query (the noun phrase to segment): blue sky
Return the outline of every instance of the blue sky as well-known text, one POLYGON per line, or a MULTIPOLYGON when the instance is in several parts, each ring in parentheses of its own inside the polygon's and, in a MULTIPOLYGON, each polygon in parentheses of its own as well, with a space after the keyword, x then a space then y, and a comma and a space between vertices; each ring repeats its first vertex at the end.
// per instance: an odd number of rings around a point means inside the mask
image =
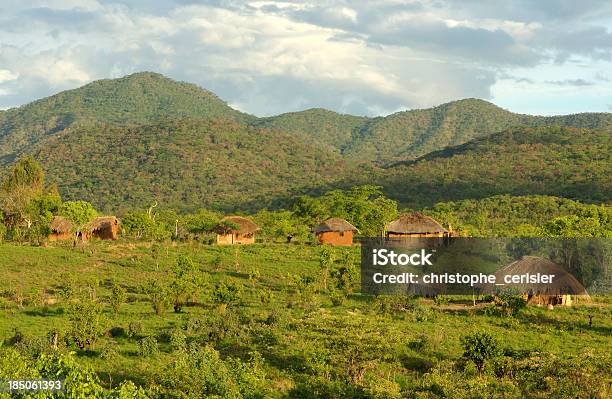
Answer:
POLYGON ((484 99, 516 112, 549 115, 591 111, 612 112, 612 1, 524 0, 488 1, 458 0, 268 1, 108 0, 5 0, 0 3, 0 109, 14 107, 97 79, 118 77, 138 71, 154 71, 207 88, 238 109, 261 116, 318 107, 360 115, 379 115, 407 109, 423 108, 470 96, 484 99))

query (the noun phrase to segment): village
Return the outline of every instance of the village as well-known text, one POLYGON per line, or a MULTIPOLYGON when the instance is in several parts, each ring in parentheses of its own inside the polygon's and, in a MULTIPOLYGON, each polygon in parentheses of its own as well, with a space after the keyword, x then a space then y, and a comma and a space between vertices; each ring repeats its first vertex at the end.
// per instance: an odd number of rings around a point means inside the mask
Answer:
MULTIPOLYGON (((577 300, 583 303, 590 300, 587 290, 570 274, 549 260, 541 257, 530 256, 520 258, 489 276, 500 283, 494 283, 496 287, 511 286, 519 290, 521 295, 528 304, 552 308, 557 305, 572 306, 577 300)), ((440 238, 446 239, 456 236, 451 227, 445 228, 436 220, 419 212, 403 213, 387 224, 384 231, 384 237, 389 241, 419 243, 413 239, 421 239, 440 238)), ((117 240, 120 235, 120 220, 113 216, 97 217, 76 231, 74 224, 64 217, 55 215, 51 223, 49 241, 73 240, 75 242, 93 239, 106 240, 117 240)), ((256 235, 260 227, 247 216, 225 216, 211 231, 216 235, 216 244, 221 246, 236 245, 250 245, 256 243, 256 235)), ((360 246, 360 241, 355 239, 360 231, 344 218, 332 217, 325 220, 311 229, 319 245, 343 247, 360 246)), ((449 276, 445 273, 439 276, 434 274, 426 275, 426 284, 459 284, 464 282, 458 273, 449 276)), ((379 273, 379 278, 375 283, 409 284, 418 282, 414 276, 407 279, 398 278, 394 275, 383 275, 379 273)), ((425 255, 425 250, 421 248, 421 254, 413 254, 411 259, 418 256, 417 264, 431 264, 429 258, 430 254, 425 255)), ((374 265, 384 265, 388 263, 377 262, 376 250, 374 250, 374 265)), ((383 249, 378 252, 378 256, 387 259, 385 254, 387 250, 383 249)), ((474 286, 468 275, 461 276, 469 279, 464 283, 474 286)), ((434 245, 439 245, 441 241, 436 241, 434 245)))

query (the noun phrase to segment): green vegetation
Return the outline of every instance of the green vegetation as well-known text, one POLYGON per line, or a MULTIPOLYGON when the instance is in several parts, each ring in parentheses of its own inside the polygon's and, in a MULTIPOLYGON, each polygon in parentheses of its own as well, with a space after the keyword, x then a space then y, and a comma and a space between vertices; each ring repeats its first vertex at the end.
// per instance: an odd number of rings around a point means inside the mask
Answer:
MULTIPOLYGON (((439 306, 427 299, 364 296, 348 289, 347 266, 357 261, 359 248, 335 248, 323 256, 317 246, 260 244, 238 248, 242 272, 235 272, 236 248, 187 243, 167 244, 156 254, 148 242, 92 242, 83 247, 61 246, 43 248, 0 244, 0 277, 4 283, 0 299, 0 378, 46 375, 61 366, 58 376, 66 376, 66 387, 86 397, 139 398, 198 397, 246 398, 265 397, 300 398, 343 397, 352 398, 535 397, 606 397, 612 360, 609 352, 611 324, 609 304, 595 303, 568 308, 522 308, 520 312, 491 314, 485 301, 474 306, 454 297, 439 306), (177 265, 187 263, 210 282, 178 313, 166 310, 157 315, 143 281, 169 282, 175 278, 177 265), (115 281, 120 281, 128 296, 117 312, 109 302, 116 294, 115 281), (41 292, 41 300, 26 299, 19 303, 16 292, 41 292), (91 299, 91 279, 99 279, 96 301, 91 299), (77 293, 71 300, 59 294, 67 288, 77 293), (320 282, 324 268, 328 274, 327 289, 320 282), (260 300, 262 289, 273 294, 264 301, 260 300), (255 268, 261 273, 255 281, 249 278, 255 268), (343 300, 337 302, 337 291, 343 289, 343 300)), ((171 304, 172 292, 162 291, 171 304)))
POLYGON ((553 117, 540 117, 514 114, 481 100, 469 99, 453 102, 429 109, 400 112, 384 117, 371 118, 341 115, 320 108, 265 118, 258 118, 235 111, 208 91, 152 73, 139 73, 119 79, 98 81, 0 114, 0 165, 10 166, 29 153, 41 162, 50 182, 56 184, 63 198, 72 201, 84 200, 106 213, 123 213, 134 208, 144 208, 157 201, 160 208, 193 211, 203 207, 223 211, 251 211, 289 206, 294 196, 305 194, 320 194, 335 188, 348 188, 356 184, 383 185, 388 196, 409 207, 430 206, 438 202, 505 194, 519 195, 546 194, 592 202, 609 202, 609 169, 611 114, 583 114, 553 117), (412 164, 383 168, 394 163, 420 158, 412 164), (553 126, 564 126, 590 130, 560 129, 553 126), (530 125, 534 130, 514 128, 530 125))
POLYGON ((347 168, 344 160, 330 152, 313 151, 308 145, 285 133, 257 129, 226 120, 174 120, 146 126, 128 127, 95 126, 68 129, 38 150, 36 156, 45 167, 50 180, 57 185, 64 198, 89 201, 99 209, 120 211, 135 207, 145 207, 157 201, 165 208, 191 210, 202 208, 232 209, 239 206, 245 209, 259 209, 271 206, 295 192, 302 193, 349 177, 348 172, 358 173, 356 168, 347 168))
POLYGON ((589 202, 609 202, 612 197, 612 175, 610 171, 612 163, 612 136, 609 131, 552 127, 542 128, 515 128, 455 147, 430 154, 417 160, 388 168, 384 178, 378 183, 386 187, 387 195, 403 204, 414 207, 426 206, 449 200, 476 199, 502 194, 517 195, 540 194, 557 196, 589 202))

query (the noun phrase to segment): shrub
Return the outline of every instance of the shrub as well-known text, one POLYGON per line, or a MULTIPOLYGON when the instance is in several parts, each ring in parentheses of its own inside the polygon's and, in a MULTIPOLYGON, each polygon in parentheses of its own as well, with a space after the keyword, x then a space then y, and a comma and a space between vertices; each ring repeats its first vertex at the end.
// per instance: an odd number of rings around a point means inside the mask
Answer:
POLYGON ((169 333, 169 342, 172 349, 176 351, 183 350, 186 348, 187 339, 185 333, 180 329, 172 329, 169 333))
POLYGON ((115 341, 111 341, 107 343, 101 348, 99 357, 104 360, 111 361, 115 359, 119 356, 118 345, 115 341))
POLYGON ((151 336, 147 336, 138 341, 138 348, 137 350, 139 355, 143 357, 149 357, 157 355, 159 352, 159 348, 158 343, 156 338, 151 336))
POLYGON ((144 287, 144 291, 148 296, 151 302, 156 315, 160 315, 164 313, 167 307, 168 303, 168 289, 164 284, 157 280, 153 279, 148 282, 144 287))
POLYGON ((224 313, 226 308, 230 305, 237 302, 241 299, 242 292, 242 288, 239 283, 232 280, 228 280, 226 281, 217 283, 213 289, 211 294, 213 302, 219 305, 220 312, 224 313))
POLYGON ((434 300, 435 304, 439 306, 448 305, 450 302, 450 297, 442 295, 436 295, 434 298, 434 300))
POLYGON ((346 295, 342 292, 338 290, 333 290, 330 294, 330 298, 333 306, 341 306, 344 302, 346 298, 346 295))
POLYGON ((259 295, 261 303, 265 305, 270 304, 272 301, 274 296, 272 291, 269 289, 264 289, 266 288, 259 290, 259 295))
POLYGON ((485 362, 501 355, 502 350, 497 340, 490 333, 484 332, 477 332, 472 334, 466 335, 461 338, 461 343, 464 350, 463 357, 468 360, 472 361, 476 366, 480 374, 484 371, 485 362))
POLYGON ((117 314, 119 311, 121 305, 126 302, 127 296, 127 290, 118 284, 114 283, 111 289, 111 293, 109 299, 109 303, 114 313, 117 314))
POLYGON ((162 389, 168 393, 162 397, 201 398, 205 397, 224 398, 238 398, 251 399, 267 397, 264 387, 266 381, 262 357, 256 352, 251 353, 250 360, 245 362, 239 359, 229 358, 225 360, 221 358, 218 352, 211 347, 190 347, 188 351, 183 354, 179 361, 174 362, 162 372, 157 380, 161 383, 162 389))
POLYGON ((128 337, 133 338, 137 337, 142 335, 144 331, 144 326, 142 322, 140 321, 133 321, 128 324, 128 328, 127 333, 128 337))
POLYGON ((495 300, 495 304, 501 308, 502 315, 511 316, 515 316, 525 307, 527 303, 525 299, 520 296, 514 295, 499 295, 495 300))
POLYGON ((90 301, 74 304, 69 310, 70 327, 69 336, 76 346, 81 349, 94 349, 97 339, 104 333, 102 308, 97 302, 90 301))

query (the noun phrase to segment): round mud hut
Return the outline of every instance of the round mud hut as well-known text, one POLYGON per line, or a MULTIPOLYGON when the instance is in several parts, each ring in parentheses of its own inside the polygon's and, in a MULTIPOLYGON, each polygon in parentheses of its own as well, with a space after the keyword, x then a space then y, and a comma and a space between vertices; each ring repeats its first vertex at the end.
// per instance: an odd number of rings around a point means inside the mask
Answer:
POLYGON ((95 238, 105 240, 117 240, 119 231, 119 220, 114 216, 102 216, 98 217, 83 227, 82 239, 86 239, 95 238))
POLYGON ((244 217, 238 216, 227 216, 222 219, 215 229, 217 234, 216 241, 218 245, 251 244, 255 243, 255 232, 259 230, 259 226, 252 221, 244 217))
POLYGON ((419 212, 413 212, 415 213, 403 214, 397 219, 389 223, 386 228, 386 237, 391 238, 429 237, 449 237, 449 231, 443 227, 440 223, 430 217, 426 216, 419 212))
POLYGON ((64 217, 60 216, 55 216, 50 224, 50 228, 49 241, 69 240, 75 236, 74 228, 74 224, 68 219, 64 217))
POLYGON ((358 229, 347 221, 340 218, 329 218, 314 228, 314 232, 320 244, 325 244, 337 246, 351 246, 353 243, 353 233, 358 231, 358 229))
POLYGON ((585 288, 575 277, 558 265, 547 259, 536 256, 525 256, 520 259, 511 263, 495 272, 496 281, 503 282, 505 277, 510 275, 515 276, 534 275, 554 275, 551 283, 517 283, 510 286, 511 291, 520 291, 523 297, 528 304, 537 305, 559 305, 570 306, 575 302, 589 301, 590 298, 585 288))

